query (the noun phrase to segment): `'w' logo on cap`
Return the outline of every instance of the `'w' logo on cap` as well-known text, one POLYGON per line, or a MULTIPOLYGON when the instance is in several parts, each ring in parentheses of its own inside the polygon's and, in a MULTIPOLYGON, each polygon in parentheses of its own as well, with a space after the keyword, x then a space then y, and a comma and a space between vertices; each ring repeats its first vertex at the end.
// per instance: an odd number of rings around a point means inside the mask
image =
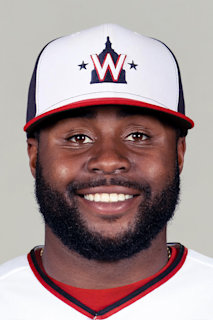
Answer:
POLYGON ((126 58, 126 55, 122 54, 118 55, 113 49, 112 50, 111 43, 108 36, 107 38, 106 47, 99 55, 95 54, 91 55, 91 58, 93 62, 95 68, 92 72, 92 76, 91 83, 111 82, 120 83, 127 83, 125 77, 125 70, 122 69, 126 58))

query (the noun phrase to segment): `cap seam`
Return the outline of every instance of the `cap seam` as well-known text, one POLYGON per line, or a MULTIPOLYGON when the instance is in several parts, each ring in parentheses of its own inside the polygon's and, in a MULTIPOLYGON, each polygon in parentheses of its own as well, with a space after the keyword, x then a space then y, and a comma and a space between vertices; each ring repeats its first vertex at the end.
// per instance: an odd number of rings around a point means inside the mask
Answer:
POLYGON ((177 90, 176 91, 176 108, 178 111, 178 104, 180 92, 179 83, 179 77, 178 73, 177 66, 176 62, 171 52, 164 43, 158 40, 154 39, 152 40, 154 40, 161 43, 162 45, 163 43, 164 49, 168 52, 170 59, 171 60, 175 75, 176 83, 177 90))
POLYGON ((170 51, 169 50, 170 59, 172 62, 174 70, 176 77, 176 84, 177 88, 176 97, 176 107, 178 111, 178 104, 180 92, 179 83, 179 77, 176 63, 170 51))
POLYGON ((36 110, 36 112, 39 108, 40 104, 40 98, 39 100, 40 94, 40 70, 42 62, 44 58, 44 54, 48 47, 49 47, 50 43, 52 44, 55 41, 59 39, 57 39, 52 41, 45 47, 45 48, 42 53, 38 62, 36 76, 36 85, 37 89, 35 93, 36 110))

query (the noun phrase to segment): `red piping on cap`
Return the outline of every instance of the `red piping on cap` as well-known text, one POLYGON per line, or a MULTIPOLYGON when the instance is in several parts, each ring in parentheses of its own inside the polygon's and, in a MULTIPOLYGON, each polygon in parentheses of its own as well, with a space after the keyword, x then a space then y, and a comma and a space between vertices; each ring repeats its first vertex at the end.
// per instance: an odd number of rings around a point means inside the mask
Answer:
POLYGON ((123 98, 98 98, 96 99, 91 99, 74 102, 64 106, 60 107, 54 109, 44 113, 30 120, 24 127, 24 131, 29 131, 31 126, 37 122, 38 121, 51 115, 56 114, 60 112, 79 108, 83 107, 87 107, 101 105, 126 105, 130 106, 141 107, 152 110, 159 111, 160 111, 169 115, 172 115, 187 122, 188 124, 187 130, 194 127, 194 123, 192 120, 181 113, 162 107, 147 103, 141 101, 123 98))

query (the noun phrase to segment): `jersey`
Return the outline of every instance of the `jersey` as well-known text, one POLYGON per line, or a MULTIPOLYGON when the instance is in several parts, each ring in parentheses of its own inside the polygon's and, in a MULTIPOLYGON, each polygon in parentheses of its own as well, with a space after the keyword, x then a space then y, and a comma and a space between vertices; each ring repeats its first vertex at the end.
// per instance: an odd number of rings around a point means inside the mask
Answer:
POLYGON ((0 268, 0 319, 9 320, 44 320, 49 319, 54 320, 58 319, 65 320, 107 319, 112 320, 144 319, 155 320, 213 320, 213 259, 202 255, 192 250, 188 250, 181 245, 177 257, 169 267, 148 283, 134 292, 97 313, 69 295, 55 284, 39 267, 36 261, 34 249, 28 256, 22 256, 5 263, 0 268))

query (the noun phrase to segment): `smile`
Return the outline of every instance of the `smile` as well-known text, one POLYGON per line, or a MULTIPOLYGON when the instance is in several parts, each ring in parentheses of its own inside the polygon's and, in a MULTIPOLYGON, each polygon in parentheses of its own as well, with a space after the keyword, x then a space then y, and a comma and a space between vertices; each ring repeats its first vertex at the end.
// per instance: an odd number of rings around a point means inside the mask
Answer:
POLYGON ((79 190, 77 194, 79 200, 78 200, 80 210, 84 211, 88 214, 98 216, 99 218, 105 216, 116 217, 125 215, 130 212, 136 212, 142 198, 140 196, 141 194, 139 190, 117 185, 104 185, 90 188, 86 188, 79 190))
POLYGON ((119 202, 127 200, 133 198, 133 195, 120 193, 96 193, 94 194, 85 194, 84 197, 86 200, 96 202, 103 202, 108 203, 115 202, 119 202))

